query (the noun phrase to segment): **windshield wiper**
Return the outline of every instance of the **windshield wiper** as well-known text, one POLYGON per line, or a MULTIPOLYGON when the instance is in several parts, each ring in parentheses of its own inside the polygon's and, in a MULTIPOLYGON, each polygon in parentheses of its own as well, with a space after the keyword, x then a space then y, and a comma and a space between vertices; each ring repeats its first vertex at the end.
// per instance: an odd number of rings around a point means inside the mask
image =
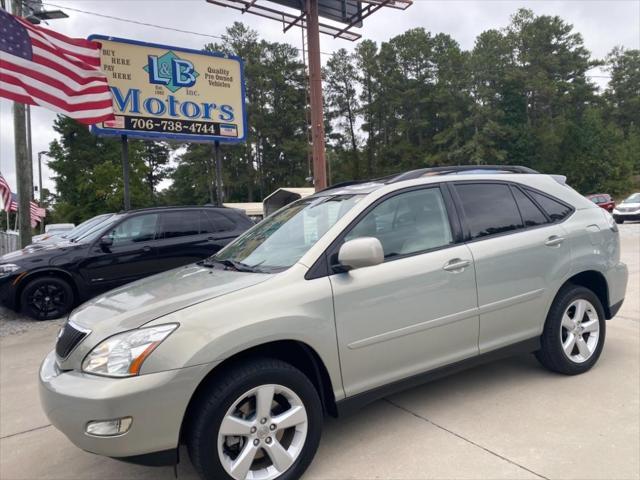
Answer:
POLYGON ((244 263, 228 259, 222 260, 215 259, 210 257, 209 259, 202 261, 201 264, 206 267, 213 267, 214 263, 213 262, 224 265, 225 267, 229 267, 237 271, 242 272, 247 272, 254 273, 262 271, 244 263))

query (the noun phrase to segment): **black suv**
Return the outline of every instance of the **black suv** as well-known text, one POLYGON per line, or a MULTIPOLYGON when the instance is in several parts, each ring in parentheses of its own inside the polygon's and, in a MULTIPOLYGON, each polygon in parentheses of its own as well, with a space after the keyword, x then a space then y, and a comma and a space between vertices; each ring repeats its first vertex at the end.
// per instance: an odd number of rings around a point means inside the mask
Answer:
POLYGON ((22 311, 33 318, 43 320, 61 317, 79 303, 107 290, 141 278, 203 259, 215 253, 254 224, 242 211, 228 208, 202 206, 198 207, 158 207, 124 212, 114 215, 73 241, 49 245, 37 249, 27 248, 0 257, 0 302, 7 307, 22 311))

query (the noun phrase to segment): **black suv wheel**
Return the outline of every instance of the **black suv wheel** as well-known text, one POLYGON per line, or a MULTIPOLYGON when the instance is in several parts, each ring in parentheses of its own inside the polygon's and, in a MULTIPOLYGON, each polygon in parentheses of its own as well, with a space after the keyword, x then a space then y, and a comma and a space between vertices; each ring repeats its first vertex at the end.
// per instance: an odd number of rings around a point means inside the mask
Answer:
POLYGON ((57 277, 45 276, 47 277, 39 277, 29 281, 22 291, 20 298, 20 305, 23 313, 36 320, 47 320, 59 318, 67 314, 73 307, 75 299, 73 290, 69 283, 64 280, 57 277))

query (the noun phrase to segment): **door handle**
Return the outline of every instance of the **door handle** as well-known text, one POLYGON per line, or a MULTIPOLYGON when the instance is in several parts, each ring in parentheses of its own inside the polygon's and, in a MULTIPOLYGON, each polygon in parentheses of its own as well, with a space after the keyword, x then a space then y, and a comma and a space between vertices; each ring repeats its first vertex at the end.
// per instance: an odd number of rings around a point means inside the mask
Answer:
POLYGON ((143 248, 142 246, 142 251, 146 253, 151 252, 152 248, 149 246, 144 246, 143 248))
POLYGON ((556 235, 552 235, 545 241, 545 245, 550 247, 554 247, 559 246, 565 241, 564 237, 561 237, 556 235))
POLYGON ((462 272, 465 268, 469 266, 471 262, 468 260, 458 258, 448 261, 443 267, 444 270, 449 272, 458 273, 462 272))

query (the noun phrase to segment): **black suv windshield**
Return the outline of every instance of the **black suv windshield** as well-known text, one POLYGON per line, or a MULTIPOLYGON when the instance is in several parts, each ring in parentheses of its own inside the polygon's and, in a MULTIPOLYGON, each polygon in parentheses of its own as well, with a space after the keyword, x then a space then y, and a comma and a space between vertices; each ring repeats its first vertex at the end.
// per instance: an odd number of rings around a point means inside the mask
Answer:
POLYGON ((122 214, 116 214, 111 216, 107 219, 99 224, 95 225, 89 230, 85 232, 80 236, 74 239, 74 241, 79 243, 84 242, 90 242, 95 240, 104 232, 106 228, 113 225, 122 219, 126 215, 122 214))
POLYGON ((343 195, 309 197, 295 202, 275 213, 241 236, 211 259, 231 265, 236 265, 238 270, 247 269, 264 272, 274 272, 286 269, 296 263, 327 231, 365 195, 343 195))

